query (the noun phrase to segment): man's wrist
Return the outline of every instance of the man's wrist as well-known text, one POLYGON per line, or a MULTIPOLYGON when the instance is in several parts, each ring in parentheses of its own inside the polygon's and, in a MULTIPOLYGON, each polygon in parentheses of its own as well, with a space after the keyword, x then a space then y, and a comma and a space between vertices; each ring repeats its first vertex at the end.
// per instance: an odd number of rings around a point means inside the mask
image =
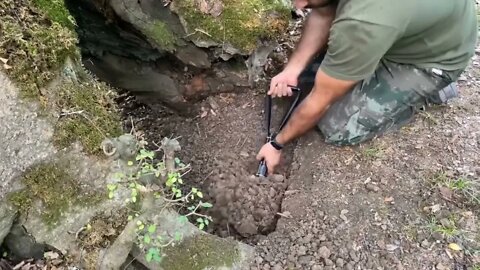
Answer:
POLYGON ((282 134, 283 133, 280 133, 276 135, 274 139, 277 143, 283 146, 287 143, 289 142, 286 140, 285 139, 282 134))

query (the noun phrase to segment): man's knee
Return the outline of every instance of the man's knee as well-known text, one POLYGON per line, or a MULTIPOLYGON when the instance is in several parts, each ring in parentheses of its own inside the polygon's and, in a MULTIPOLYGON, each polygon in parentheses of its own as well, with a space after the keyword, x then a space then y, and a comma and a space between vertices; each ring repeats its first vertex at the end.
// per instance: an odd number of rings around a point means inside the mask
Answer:
POLYGON ((348 119, 323 119, 317 126, 319 130, 324 137, 326 142, 330 144, 341 146, 354 145, 367 141, 375 136, 375 132, 374 132, 358 122, 358 114, 352 116, 348 119))

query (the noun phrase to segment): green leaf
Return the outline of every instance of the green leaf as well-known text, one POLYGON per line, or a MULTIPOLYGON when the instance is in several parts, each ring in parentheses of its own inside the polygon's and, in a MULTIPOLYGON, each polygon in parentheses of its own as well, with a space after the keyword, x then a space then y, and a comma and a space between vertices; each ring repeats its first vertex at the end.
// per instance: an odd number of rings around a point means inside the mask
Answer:
POLYGON ((176 231, 174 235, 174 240, 178 242, 179 241, 182 239, 182 234, 180 232, 176 231))
POLYGON ((181 162, 181 161, 178 157, 174 157, 176 158, 174 159, 176 164, 180 164, 181 162))
POLYGON ((153 255, 153 260, 159 263, 162 261, 162 257, 160 255, 156 254, 153 255))
POLYGON ((198 218, 195 220, 199 223, 203 223, 203 218, 198 218))
POLYGON ((131 198, 133 203, 135 203, 137 201, 137 197, 133 197, 131 198))
POLYGON ((199 192, 196 193, 198 197, 203 198, 203 193, 199 191, 199 192))
POLYGON ((179 222, 184 224, 184 223, 188 222, 188 218, 185 216, 179 216, 178 219, 179 222))
POLYGON ((136 197, 138 193, 136 189, 132 189, 131 191, 131 195, 132 197, 136 197))
POLYGON ((214 206, 210 203, 206 202, 205 202, 200 205, 205 208, 210 208, 214 206))
POLYGON ((145 227, 145 225, 143 224, 139 226, 139 230, 143 230, 145 227))
POLYGON ((146 244, 150 244, 151 240, 150 236, 149 235, 145 235, 144 237, 144 241, 146 244))
POLYGON ((178 183, 183 184, 183 182, 182 178, 178 178, 178 183))
POLYGON ((133 216, 129 215, 127 219, 129 221, 131 221, 133 218, 133 216))
POLYGON ((127 164, 129 166, 133 166, 133 162, 132 161, 128 161, 127 164))
POLYGON ((204 229, 205 225, 204 223, 200 223, 199 225, 199 229, 202 230, 204 229))
POLYGON ((191 192, 195 194, 198 192, 198 189, 194 187, 195 188, 192 188, 191 192))
POLYGON ((136 184, 135 186, 135 183, 130 183, 129 186, 129 188, 135 188, 136 184))
POLYGON ((113 191, 116 190, 117 186, 116 184, 107 184, 107 188, 109 191, 113 191))
POLYGON ((204 220, 205 225, 208 225, 209 224, 209 220, 207 219, 204 220))
POLYGON ((148 231, 149 233, 153 234, 156 230, 156 225, 155 224, 151 224, 150 226, 149 224, 148 231))
POLYGON ((145 256, 145 258, 147 262, 151 262, 153 258, 153 254, 149 252, 149 254, 148 252, 145 256))
POLYGON ((114 197, 114 194, 111 190, 108 195, 108 198, 111 199, 114 197))
POLYGON ((193 211, 195 208, 195 206, 191 206, 187 208, 189 211, 193 211))

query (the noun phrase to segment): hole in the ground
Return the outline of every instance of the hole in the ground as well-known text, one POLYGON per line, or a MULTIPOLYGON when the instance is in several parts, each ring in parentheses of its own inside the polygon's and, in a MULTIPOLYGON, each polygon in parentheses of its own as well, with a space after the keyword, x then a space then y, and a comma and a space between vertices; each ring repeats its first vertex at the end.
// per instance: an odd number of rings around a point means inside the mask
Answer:
MULTIPOLYGON (((288 184, 285 177, 278 175, 264 179, 253 176, 257 169, 258 163, 254 157, 265 139, 264 122, 264 97, 252 90, 235 93, 235 84, 227 84, 231 80, 239 80, 218 68, 200 69, 185 65, 171 56, 152 47, 142 34, 113 14, 108 8, 100 9, 91 1, 79 1, 67 0, 67 5, 77 21, 79 38, 85 65, 101 79, 116 87, 135 94, 135 97, 125 93, 118 99, 123 115, 126 130, 130 130, 133 124, 136 130, 142 130, 147 140, 159 142, 162 137, 180 136, 179 140, 182 146, 181 158, 192 165, 192 172, 186 176, 187 185, 201 187, 215 206, 210 213, 215 221, 211 232, 224 237, 232 236, 245 241, 254 241, 256 235, 269 233, 275 230, 284 194, 288 184), (199 113, 192 116, 181 116, 172 109, 179 93, 198 101, 188 103, 189 109, 199 113), (162 106, 143 106, 145 99, 150 100, 155 96, 157 103, 169 104, 169 108, 162 106), (210 89, 201 93, 202 84, 208 84, 210 89), (212 85, 221 85, 224 90, 212 90, 212 85), (175 82, 174 88, 170 89, 169 82, 175 82), (201 92, 193 95, 188 91, 197 91, 201 92)), ((279 174, 286 176, 294 149, 291 147, 284 152, 285 161, 279 174)), ((242 65, 244 60, 240 57, 225 61, 211 61, 219 67, 242 65)), ((276 116, 281 116, 280 112, 283 104, 276 106, 276 116)), ((243 78, 248 77, 244 68, 244 74, 234 75, 243 78)))

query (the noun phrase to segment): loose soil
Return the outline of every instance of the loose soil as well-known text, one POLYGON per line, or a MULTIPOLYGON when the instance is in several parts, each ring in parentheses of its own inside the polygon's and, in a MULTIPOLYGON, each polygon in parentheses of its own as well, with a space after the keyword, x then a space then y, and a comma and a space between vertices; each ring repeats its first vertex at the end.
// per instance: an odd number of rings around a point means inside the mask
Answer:
MULTIPOLYGON (((232 236, 257 246, 257 256, 250 269, 473 269, 478 270, 480 266, 480 234, 478 230, 480 205, 480 81, 479 63, 475 56, 472 66, 462 77, 459 84, 461 97, 448 105, 432 107, 418 114, 414 121, 400 130, 355 147, 337 147, 325 144, 321 135, 313 130, 285 151, 283 166, 278 175, 263 179, 254 176, 258 165, 255 156, 265 137, 263 122, 263 90, 218 95, 197 104, 202 114, 192 118, 179 117, 163 109, 153 109, 137 103, 130 96, 122 101, 126 127, 143 131, 149 141, 159 141, 163 136, 180 137, 182 159, 193 166, 187 178, 189 185, 201 187, 215 205, 211 213, 215 220, 212 231, 222 236, 232 236)), ((276 110, 278 114, 284 106, 278 106, 276 110)))

